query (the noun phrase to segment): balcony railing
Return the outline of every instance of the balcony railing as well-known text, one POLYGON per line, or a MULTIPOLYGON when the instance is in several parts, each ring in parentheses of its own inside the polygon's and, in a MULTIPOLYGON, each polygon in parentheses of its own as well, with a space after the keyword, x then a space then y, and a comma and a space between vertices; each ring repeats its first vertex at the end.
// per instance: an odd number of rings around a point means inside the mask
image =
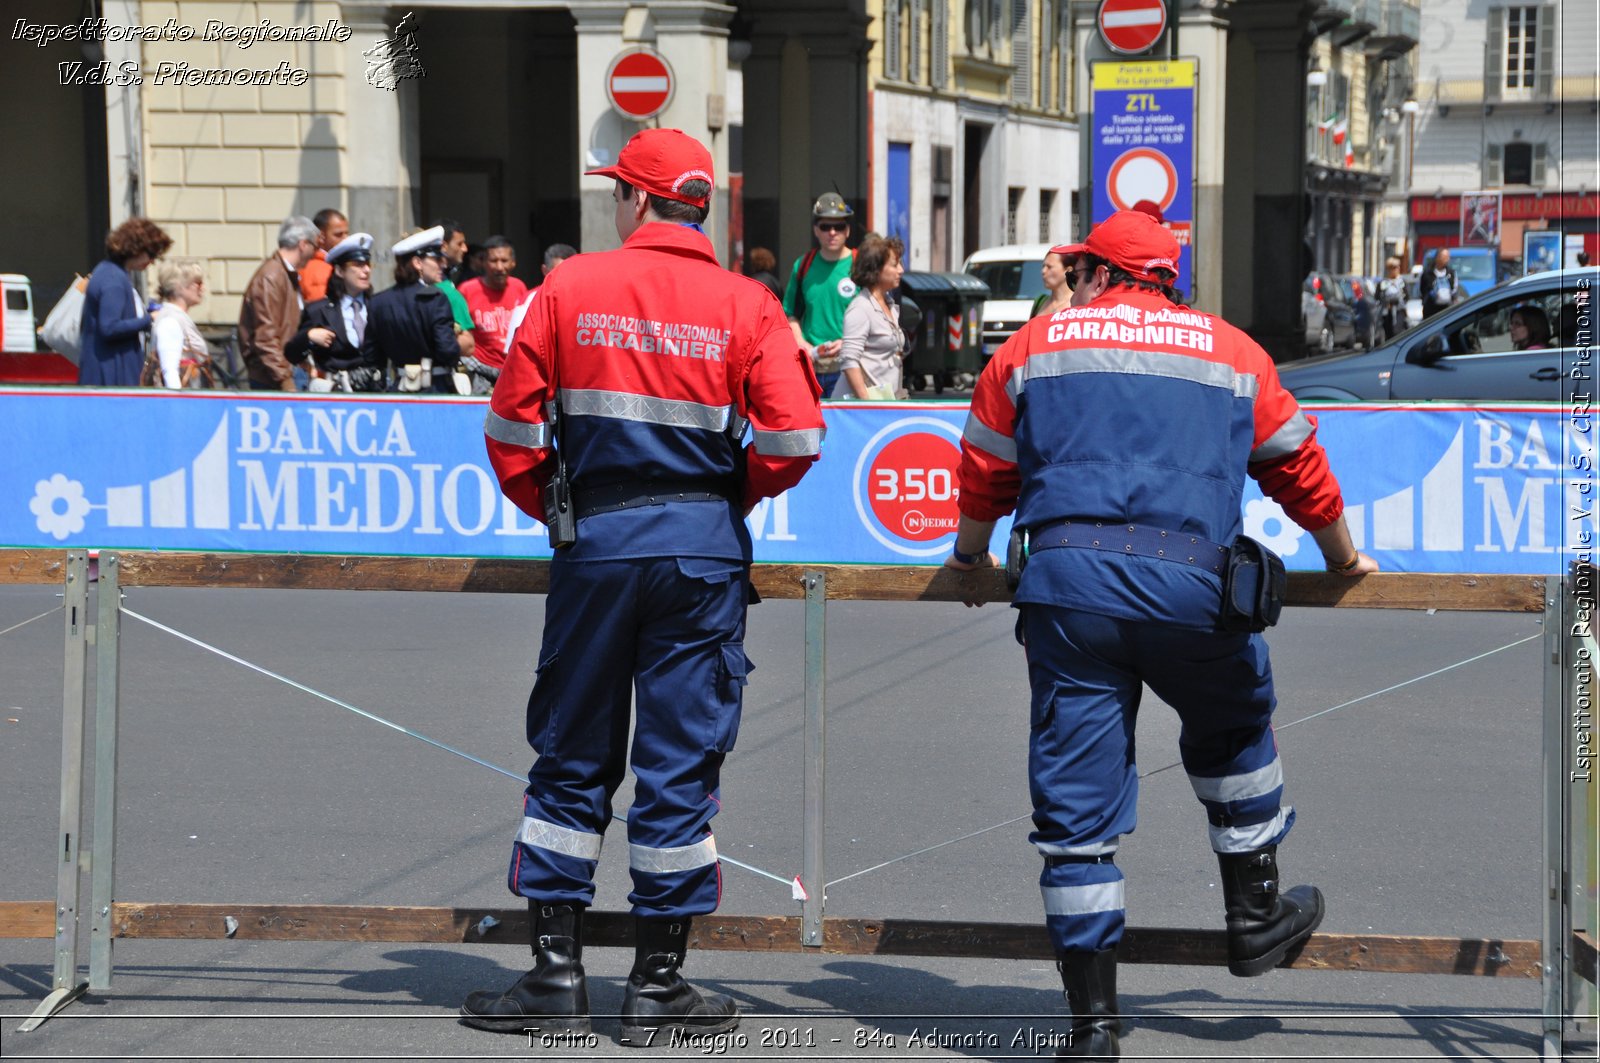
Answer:
POLYGON ((1372 56, 1383 59, 1392 59, 1404 54, 1415 48, 1420 38, 1420 7, 1411 0, 1381 0, 1381 9, 1376 30, 1363 43, 1364 49, 1372 56))

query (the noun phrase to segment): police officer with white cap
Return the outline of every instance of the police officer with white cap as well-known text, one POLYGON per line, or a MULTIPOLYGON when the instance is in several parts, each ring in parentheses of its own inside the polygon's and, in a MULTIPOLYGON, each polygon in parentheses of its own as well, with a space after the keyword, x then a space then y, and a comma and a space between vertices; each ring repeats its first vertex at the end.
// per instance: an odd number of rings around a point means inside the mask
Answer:
POLYGON ((299 331, 286 347, 287 356, 297 361, 310 354, 321 377, 313 380, 310 390, 365 391, 384 390, 382 367, 371 364, 376 349, 366 343, 371 289, 371 251, 373 239, 368 233, 351 234, 326 252, 326 261, 331 268, 325 298, 310 303, 305 310, 299 331))
POLYGON ((395 285, 370 299, 371 314, 366 339, 373 345, 372 364, 394 366, 394 389, 403 392, 431 391, 455 394, 450 375, 462 352, 446 296, 435 286, 443 274, 443 229, 437 226, 401 239, 392 248, 395 259, 395 285))

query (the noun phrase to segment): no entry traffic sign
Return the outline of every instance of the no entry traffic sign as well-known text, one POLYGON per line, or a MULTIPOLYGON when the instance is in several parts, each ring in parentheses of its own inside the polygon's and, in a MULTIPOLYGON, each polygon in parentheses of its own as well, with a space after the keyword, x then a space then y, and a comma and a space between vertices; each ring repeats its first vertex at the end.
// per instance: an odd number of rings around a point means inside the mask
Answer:
POLYGON ((1114 51, 1123 54, 1138 54, 1149 50, 1161 37, 1166 29, 1167 12, 1164 0, 1102 0, 1097 19, 1100 33, 1107 46, 1114 51))
POLYGON ((618 113, 631 120, 648 119, 660 113, 671 101, 675 87, 675 78, 671 67, 663 57, 650 50, 634 49, 617 54, 608 68, 605 81, 607 96, 618 113))

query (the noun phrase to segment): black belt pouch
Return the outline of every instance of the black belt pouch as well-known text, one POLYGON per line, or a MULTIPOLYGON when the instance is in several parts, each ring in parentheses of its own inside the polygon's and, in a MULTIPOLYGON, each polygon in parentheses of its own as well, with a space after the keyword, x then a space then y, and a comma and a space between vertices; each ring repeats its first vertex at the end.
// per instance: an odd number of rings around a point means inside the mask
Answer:
POLYGON ((1221 631, 1258 633, 1275 624, 1280 616, 1287 589, 1287 573, 1281 558, 1265 546, 1249 537, 1240 535, 1231 544, 1223 579, 1223 597, 1219 626, 1221 631))

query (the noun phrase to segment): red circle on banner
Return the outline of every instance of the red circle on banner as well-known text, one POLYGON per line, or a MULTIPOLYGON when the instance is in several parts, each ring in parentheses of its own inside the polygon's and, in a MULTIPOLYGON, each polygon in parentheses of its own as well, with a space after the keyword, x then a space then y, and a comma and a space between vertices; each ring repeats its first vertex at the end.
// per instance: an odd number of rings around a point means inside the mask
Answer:
POLYGON ((1156 203, 1161 211, 1165 212, 1175 200, 1178 190, 1178 174, 1175 166, 1169 157, 1156 149, 1141 147, 1126 151, 1113 162, 1107 173, 1107 194, 1117 210, 1129 210, 1141 200, 1149 200, 1156 203))
POLYGON ((868 472, 866 488, 873 514, 890 534, 912 541, 927 542, 955 533, 959 519, 957 467, 960 461, 959 449, 950 438, 927 432, 914 432, 899 437, 882 448, 873 460, 868 472))
POLYGON ((606 93, 614 108, 626 118, 637 120, 647 119, 660 113, 671 101, 675 86, 673 70, 662 56, 647 50, 633 50, 621 53, 612 61, 605 78, 606 93))
POLYGON ((1138 54, 1147 51, 1159 41, 1166 30, 1167 12, 1164 0, 1102 0, 1097 18, 1100 35, 1109 48, 1121 54, 1138 54))

